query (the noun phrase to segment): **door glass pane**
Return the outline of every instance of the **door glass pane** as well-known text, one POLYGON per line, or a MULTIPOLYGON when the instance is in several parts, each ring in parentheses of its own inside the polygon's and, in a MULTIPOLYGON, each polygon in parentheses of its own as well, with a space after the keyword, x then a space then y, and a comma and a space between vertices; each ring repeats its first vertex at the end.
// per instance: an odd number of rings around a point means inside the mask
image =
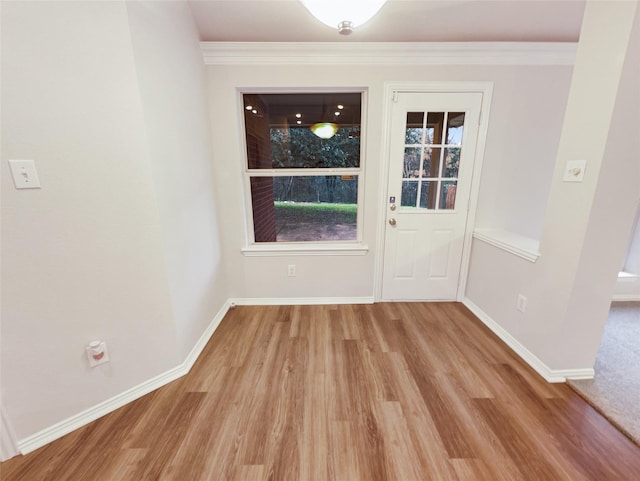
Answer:
POLYGON ((443 180, 447 179, 458 179, 459 167, 465 116, 465 112, 408 112, 406 122, 402 191, 400 205, 404 208, 438 209, 449 210, 454 209, 457 185, 457 180, 443 180))
POLYGON ((402 184, 401 207, 416 207, 417 203, 418 181, 416 180, 414 181, 403 181, 402 184))
POLYGON ((421 187, 420 206, 421 208, 432 209, 436 208, 437 182, 438 181, 427 181, 422 183, 421 187))
POLYGON ((423 134, 424 130, 423 126, 424 112, 408 112, 407 115, 406 129, 405 140, 405 144, 423 144, 423 134))
POLYGON ((455 204, 457 185, 457 181, 446 181, 442 183, 440 197, 440 204, 439 208, 442 210, 449 210, 455 208, 455 204))
POLYGON ((451 112, 448 114, 446 142, 447 144, 460 145, 462 141, 462 138, 464 126, 465 112, 451 112))
POLYGON ((441 149, 436 147, 425 147, 425 156, 423 170, 423 177, 429 177, 431 178, 438 177, 440 162, 441 149))
POLYGON ((444 172, 443 177, 451 178, 452 177, 458 177, 459 166, 460 162, 460 157, 461 149, 457 147, 455 148, 445 148, 444 168, 444 172))
POLYGON ((420 158, 423 148, 421 147, 406 147, 405 150, 404 159, 403 178, 415 178, 419 177, 420 173, 420 158))
POLYGON ((441 144, 442 142, 442 136, 444 125, 444 112, 429 112, 427 116, 427 136, 426 143, 441 144))

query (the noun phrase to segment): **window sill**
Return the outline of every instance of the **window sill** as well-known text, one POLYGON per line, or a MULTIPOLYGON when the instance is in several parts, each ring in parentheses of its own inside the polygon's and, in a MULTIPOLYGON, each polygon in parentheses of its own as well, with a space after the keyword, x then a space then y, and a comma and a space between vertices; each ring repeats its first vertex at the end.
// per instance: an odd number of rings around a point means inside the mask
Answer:
POLYGON ((484 242, 515 255, 524 259, 530 262, 535 263, 541 255, 539 251, 539 241, 534 239, 501 229, 476 229, 473 234, 473 237, 484 242))
POLYGON ((291 256, 362 256, 368 253, 368 245, 359 243, 357 244, 303 244, 298 245, 294 244, 279 245, 275 244, 261 245, 252 245, 241 249, 242 255, 250 257, 291 256))

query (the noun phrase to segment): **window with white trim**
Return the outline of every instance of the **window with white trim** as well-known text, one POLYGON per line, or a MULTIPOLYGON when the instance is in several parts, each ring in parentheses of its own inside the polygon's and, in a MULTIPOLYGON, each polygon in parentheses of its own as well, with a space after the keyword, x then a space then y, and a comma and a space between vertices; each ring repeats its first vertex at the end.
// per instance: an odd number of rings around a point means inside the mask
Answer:
POLYGON ((255 243, 304 243, 313 242, 342 243, 360 241, 359 210, 362 177, 361 160, 361 134, 362 92, 330 92, 326 93, 243 93, 246 155, 245 175, 250 193, 251 209, 249 213, 255 243))

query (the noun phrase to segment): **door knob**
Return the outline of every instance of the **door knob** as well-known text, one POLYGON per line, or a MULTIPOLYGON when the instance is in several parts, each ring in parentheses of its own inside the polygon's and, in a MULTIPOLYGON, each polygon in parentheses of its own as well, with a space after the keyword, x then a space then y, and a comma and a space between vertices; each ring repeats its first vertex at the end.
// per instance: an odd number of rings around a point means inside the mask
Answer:
POLYGON ((396 220, 393 218, 391 218, 389 219, 389 223, 391 226, 395 226, 396 224, 396 220))

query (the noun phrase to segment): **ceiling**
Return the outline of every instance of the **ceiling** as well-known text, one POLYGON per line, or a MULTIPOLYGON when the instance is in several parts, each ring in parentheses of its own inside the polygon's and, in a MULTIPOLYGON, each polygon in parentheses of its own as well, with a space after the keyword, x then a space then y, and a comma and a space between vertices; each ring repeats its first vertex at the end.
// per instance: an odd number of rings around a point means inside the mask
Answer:
POLYGON ((267 42, 487 42, 495 41, 508 42, 574 42, 578 40, 586 0, 388 0, 376 17, 349 36, 343 36, 313 18, 298 0, 188 0, 202 41, 267 42))

